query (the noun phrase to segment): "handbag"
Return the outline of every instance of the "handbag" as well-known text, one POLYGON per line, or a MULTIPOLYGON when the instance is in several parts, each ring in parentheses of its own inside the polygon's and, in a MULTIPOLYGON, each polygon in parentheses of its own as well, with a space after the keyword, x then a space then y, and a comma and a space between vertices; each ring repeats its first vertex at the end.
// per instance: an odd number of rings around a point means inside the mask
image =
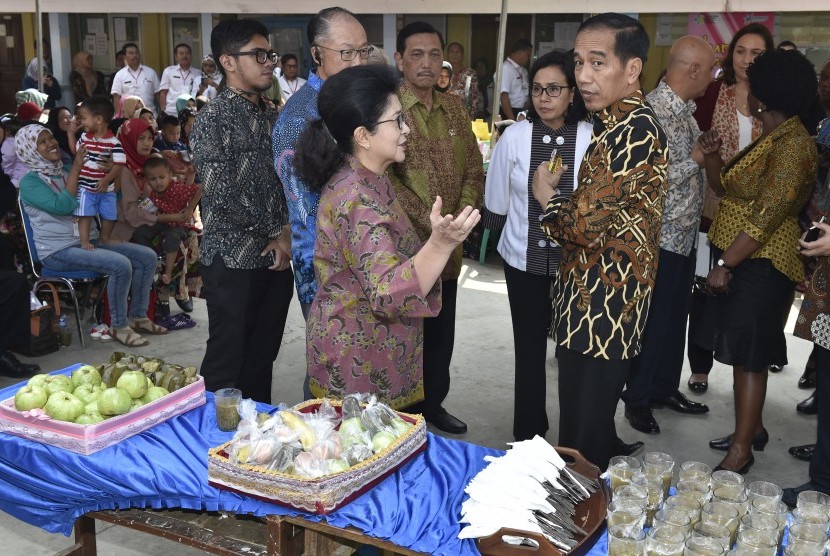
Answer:
POLYGON ((57 320, 60 315, 60 304, 57 289, 51 283, 42 283, 32 292, 36 297, 40 289, 46 287, 51 293, 51 303, 47 300, 43 307, 31 311, 30 324, 30 338, 28 344, 16 347, 15 351, 23 355, 31 357, 45 355, 59 350, 60 342, 57 332, 57 320))

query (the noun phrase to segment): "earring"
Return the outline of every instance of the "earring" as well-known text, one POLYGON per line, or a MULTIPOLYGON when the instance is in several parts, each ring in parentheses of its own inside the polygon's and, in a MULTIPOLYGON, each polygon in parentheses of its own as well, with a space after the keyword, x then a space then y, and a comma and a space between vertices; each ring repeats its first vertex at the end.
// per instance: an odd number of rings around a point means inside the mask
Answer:
POLYGON ((764 110, 760 107, 758 107, 757 110, 758 113, 762 113, 764 110))

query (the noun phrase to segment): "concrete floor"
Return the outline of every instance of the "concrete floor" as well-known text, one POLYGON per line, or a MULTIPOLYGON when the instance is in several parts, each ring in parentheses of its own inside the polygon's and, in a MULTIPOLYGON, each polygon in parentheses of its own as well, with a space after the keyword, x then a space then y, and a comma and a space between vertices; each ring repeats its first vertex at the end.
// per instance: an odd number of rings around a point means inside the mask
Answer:
MULTIPOLYGON (((455 352, 452 368, 452 387, 444 407, 469 424, 469 432, 457 438, 464 441, 499 448, 512 439, 513 375, 513 347, 510 316, 500 257, 493 253, 484 266, 465 258, 460 281, 455 352)), ((756 455, 756 463, 747 477, 747 481, 765 479, 786 487, 803 483, 807 477, 807 465, 792 458, 787 452, 787 446, 815 442, 815 418, 796 414, 795 405, 810 393, 795 386, 811 349, 810 343, 787 335, 790 364, 780 374, 770 375, 767 401, 764 416, 770 439, 765 451, 756 455)), ((663 432, 652 437, 633 430, 624 418, 622 403, 617 412, 618 433, 626 441, 643 440, 647 449, 671 453, 678 462, 693 459, 716 465, 723 454, 708 449, 707 440, 732 432, 731 369, 716 363, 707 394, 700 396, 688 395, 711 406, 711 413, 700 416, 683 416, 666 409, 654 411, 663 432)), ((304 352, 305 328, 295 297, 275 368, 272 401, 293 404, 300 401, 305 367, 304 352)), ((201 365, 207 334, 207 316, 204 301, 196 300, 193 316, 198 327, 152 338, 149 346, 130 350, 136 353, 157 355, 175 363, 201 365)), ((146 534, 104 524, 98 524, 98 554, 126 556, 144 554, 196 554, 201 553, 146 534)), ((61 535, 50 534, 0 512, 0 536, 4 545, 3 554, 33 556, 52 554, 71 545, 71 540, 61 535)), ((99 363, 108 360, 111 351, 124 350, 115 343, 90 343, 84 351, 75 337, 72 346, 36 360, 44 371, 56 370, 77 362, 99 363)), ((548 350, 548 410, 551 432, 547 439, 555 444, 558 421, 557 369, 551 341, 548 350)), ((689 373, 687 365, 683 375, 681 390, 688 393, 685 384, 689 373)), ((11 379, 0 377, 0 388, 14 383, 11 379)), ((796 311, 794 306, 790 328, 796 311)))

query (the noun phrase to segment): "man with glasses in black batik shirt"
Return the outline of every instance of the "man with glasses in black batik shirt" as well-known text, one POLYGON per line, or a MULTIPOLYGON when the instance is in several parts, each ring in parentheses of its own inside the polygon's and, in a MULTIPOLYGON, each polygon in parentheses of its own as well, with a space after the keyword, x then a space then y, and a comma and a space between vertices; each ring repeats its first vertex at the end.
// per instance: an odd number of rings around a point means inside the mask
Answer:
POLYGON ((284 195, 273 166, 271 152, 271 131, 278 115, 274 105, 261 96, 270 87, 277 56, 270 48, 267 29, 258 21, 243 19, 223 21, 214 28, 211 37, 211 48, 224 77, 224 86, 218 96, 198 113, 190 139, 195 164, 203 182, 202 213, 204 229, 201 251, 202 273, 209 320, 209 336, 201 372, 208 390, 230 387, 240 388, 243 397, 270 403, 273 363, 278 355, 292 293, 293 274, 290 268, 290 231, 284 195))

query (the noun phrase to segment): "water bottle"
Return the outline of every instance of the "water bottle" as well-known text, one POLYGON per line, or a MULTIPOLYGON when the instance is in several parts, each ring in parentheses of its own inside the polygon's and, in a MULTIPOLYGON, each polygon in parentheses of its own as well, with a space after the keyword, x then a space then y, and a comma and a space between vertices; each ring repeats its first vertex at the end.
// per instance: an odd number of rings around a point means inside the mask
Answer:
POLYGON ((72 336, 71 330, 68 325, 68 321, 66 315, 60 315, 57 322, 58 334, 61 346, 67 347, 71 344, 72 336))

